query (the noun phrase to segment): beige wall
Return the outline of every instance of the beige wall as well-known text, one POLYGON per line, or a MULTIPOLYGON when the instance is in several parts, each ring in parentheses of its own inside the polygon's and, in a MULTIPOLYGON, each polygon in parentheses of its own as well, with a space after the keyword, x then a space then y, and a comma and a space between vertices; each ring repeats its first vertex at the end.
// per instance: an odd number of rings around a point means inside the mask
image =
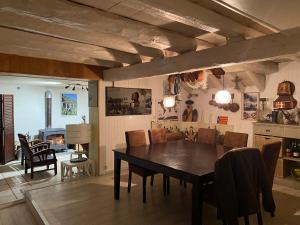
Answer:
MULTIPOLYGON (((146 116, 105 117, 105 86, 111 86, 112 82, 106 82, 100 81, 99 86, 100 116, 99 114, 100 130, 100 173, 107 171, 113 170, 113 156, 112 149, 119 147, 125 146, 125 141, 124 132, 127 130, 142 129, 146 130, 150 128, 150 122, 155 119, 156 106, 154 103, 155 100, 163 97, 163 86, 162 81, 167 78, 163 76, 163 77, 139 79, 119 82, 115 82, 115 86, 125 87, 152 88, 153 102, 152 115, 146 116)), ((218 89, 210 89, 208 92, 198 91, 199 97, 192 97, 199 112, 199 119, 207 123, 216 123, 217 117, 219 115, 227 115, 229 118, 229 124, 234 125, 234 130, 238 132, 245 132, 249 134, 248 146, 252 145, 252 122, 243 120, 241 118, 241 111, 233 113, 211 106, 208 103, 211 98, 211 94, 216 92, 218 89)), ((260 93, 260 97, 265 97, 274 100, 277 96, 277 87, 278 83, 284 80, 289 80, 295 83, 296 89, 295 98, 300 102, 300 74, 300 62, 293 62, 289 63, 281 63, 279 72, 267 76, 265 91, 260 93)), ((235 102, 241 104, 241 93, 234 90, 229 90, 235 94, 235 102)), ((245 91, 257 91, 256 87, 247 87, 245 91)), ((182 99, 186 99, 186 92, 182 91, 182 99)), ((185 108, 184 100, 182 103, 181 111, 185 108)))

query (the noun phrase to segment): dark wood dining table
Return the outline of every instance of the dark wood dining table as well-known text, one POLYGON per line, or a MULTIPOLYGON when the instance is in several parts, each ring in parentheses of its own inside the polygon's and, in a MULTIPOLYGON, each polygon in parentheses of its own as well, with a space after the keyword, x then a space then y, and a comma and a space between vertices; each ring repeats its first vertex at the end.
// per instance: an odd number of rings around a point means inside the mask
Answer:
POLYGON ((120 196, 120 178, 121 160, 123 160, 141 167, 161 173, 165 175, 183 180, 192 184, 192 225, 202 225, 202 198, 203 184, 214 172, 214 165, 219 156, 223 155, 223 149, 212 145, 203 144, 180 140, 178 141, 172 141, 162 144, 146 145, 148 146, 130 148, 114 149, 114 196, 115 200, 119 200, 120 196))

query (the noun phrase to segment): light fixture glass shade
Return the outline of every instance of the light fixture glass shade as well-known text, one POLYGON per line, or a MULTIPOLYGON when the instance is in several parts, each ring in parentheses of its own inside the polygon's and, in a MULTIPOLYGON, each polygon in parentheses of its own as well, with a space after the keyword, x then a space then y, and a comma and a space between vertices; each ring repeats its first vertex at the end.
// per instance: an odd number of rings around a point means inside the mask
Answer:
POLYGON ((90 143, 91 141, 91 125, 89 124, 67 124, 66 127, 66 143, 69 144, 83 144, 90 143))
POLYGON ((163 102, 164 107, 168 108, 173 107, 174 107, 175 103, 175 96, 166 96, 168 97, 164 97, 163 102))
POLYGON ((224 90, 222 90, 218 91, 215 95, 215 99, 216 103, 221 104, 226 104, 230 103, 231 99, 231 95, 228 91, 224 90))

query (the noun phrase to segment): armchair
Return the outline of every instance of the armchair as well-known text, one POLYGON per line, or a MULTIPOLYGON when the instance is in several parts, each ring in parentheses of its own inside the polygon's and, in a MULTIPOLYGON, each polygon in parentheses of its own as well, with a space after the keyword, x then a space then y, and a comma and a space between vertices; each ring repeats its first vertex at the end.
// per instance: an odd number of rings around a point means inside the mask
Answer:
MULTIPOLYGON (((35 139, 31 141, 28 141, 26 136, 24 135, 23 135, 26 139, 29 145, 29 147, 34 148, 32 149, 41 148, 46 149, 50 148, 50 143, 48 142, 43 142, 43 141, 39 139, 35 139)), ((21 147, 21 165, 23 165, 24 164, 25 156, 23 149, 21 147)))
POLYGON ((25 157, 24 156, 25 166, 25 173, 26 175, 29 167, 31 170, 31 179, 33 179, 34 175, 34 167, 43 166, 47 166, 47 170, 49 170, 49 165, 54 164, 54 166, 55 176, 57 173, 57 161, 55 153, 55 150, 49 148, 49 143, 40 143, 30 146, 25 135, 19 134, 18 135, 21 147, 25 157))

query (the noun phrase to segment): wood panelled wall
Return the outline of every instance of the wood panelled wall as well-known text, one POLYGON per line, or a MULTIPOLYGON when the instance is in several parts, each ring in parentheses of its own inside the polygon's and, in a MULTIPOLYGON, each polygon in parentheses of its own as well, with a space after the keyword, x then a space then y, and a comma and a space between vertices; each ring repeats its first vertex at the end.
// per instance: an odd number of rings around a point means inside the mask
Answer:
POLYGON ((103 68, 95 66, 81 64, 75 63, 65 62, 54 60, 43 59, 27 57, 6 54, 0 53, 0 72, 4 72, 8 74, 21 74, 32 75, 53 77, 68 78, 84 79, 91 80, 99 80, 102 75, 102 70, 103 68))

